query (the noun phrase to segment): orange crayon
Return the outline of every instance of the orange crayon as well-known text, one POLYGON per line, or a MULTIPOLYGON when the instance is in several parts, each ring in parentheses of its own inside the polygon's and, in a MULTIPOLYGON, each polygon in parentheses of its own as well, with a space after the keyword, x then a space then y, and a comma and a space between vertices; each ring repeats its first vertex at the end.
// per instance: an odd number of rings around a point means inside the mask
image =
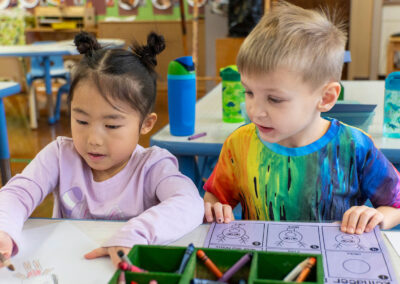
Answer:
POLYGON ((218 279, 222 277, 223 275, 223 274, 218 268, 208 257, 201 249, 199 249, 196 254, 197 254, 197 257, 202 260, 207 267, 218 279))
POLYGON ((296 282, 304 282, 304 281, 308 276, 312 268, 315 266, 316 262, 316 258, 312 257, 310 257, 305 267, 300 273, 296 280, 296 282))

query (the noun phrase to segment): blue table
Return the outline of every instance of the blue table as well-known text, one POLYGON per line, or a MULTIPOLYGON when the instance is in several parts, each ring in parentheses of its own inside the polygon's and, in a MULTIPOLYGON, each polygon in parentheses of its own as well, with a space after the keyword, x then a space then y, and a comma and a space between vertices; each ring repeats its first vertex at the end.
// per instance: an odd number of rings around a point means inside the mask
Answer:
MULTIPOLYGON (((45 84, 48 106, 48 116, 49 114, 48 123, 53 124, 56 120, 54 116, 51 82, 50 67, 50 56, 54 56, 75 55, 79 54, 71 39, 68 41, 63 41, 40 44, 41 45, 27 45, 5 46, 0 46, 0 56, 7 57, 31 57, 38 56, 43 57, 44 65, 43 63, 43 68, 45 76, 45 84)), ((118 48, 122 47, 126 44, 123 40, 115 39, 98 39, 101 45, 107 48, 118 48)), ((32 113, 37 110, 30 108, 31 118, 36 116, 32 113)), ((36 128, 35 123, 31 121, 32 128, 36 128)))
POLYGON ((21 88, 19 84, 14 82, 0 82, 0 163, 2 183, 4 184, 11 178, 10 161, 9 163, 10 157, 7 130, 5 111, 4 105, 3 98, 20 92, 21 88))
MULTIPOLYGON (((194 181, 201 190, 203 177, 208 177, 210 163, 210 159, 214 160, 219 156, 223 143, 229 135, 243 123, 226 123, 222 122, 222 110, 221 83, 196 103, 196 114, 195 133, 207 132, 208 135, 195 140, 188 141, 187 137, 177 137, 170 134, 168 125, 151 137, 150 144, 154 145, 167 149, 178 158, 180 166, 180 170, 194 181)), ((398 166, 400 165, 400 139, 386 138, 382 137, 383 113, 384 87, 384 81, 343 81, 344 90, 344 96, 346 100, 355 100, 367 104, 377 104, 374 117, 371 125, 369 131, 373 138, 376 145, 385 155, 390 161, 398 166)))

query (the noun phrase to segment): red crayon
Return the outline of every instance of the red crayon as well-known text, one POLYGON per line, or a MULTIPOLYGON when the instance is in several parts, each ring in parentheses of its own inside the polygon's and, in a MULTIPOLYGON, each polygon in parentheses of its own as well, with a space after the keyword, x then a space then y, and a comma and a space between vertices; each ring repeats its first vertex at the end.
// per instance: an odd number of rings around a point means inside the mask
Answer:
POLYGON ((118 266, 121 270, 135 272, 147 272, 147 271, 134 265, 131 265, 125 262, 120 262, 118 265, 118 266))

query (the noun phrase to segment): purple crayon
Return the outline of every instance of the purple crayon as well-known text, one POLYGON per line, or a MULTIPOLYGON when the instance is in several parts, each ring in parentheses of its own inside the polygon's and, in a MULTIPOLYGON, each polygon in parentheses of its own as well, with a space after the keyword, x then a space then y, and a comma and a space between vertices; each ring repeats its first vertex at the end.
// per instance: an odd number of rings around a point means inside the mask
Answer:
POLYGON ((223 282, 228 282, 229 279, 240 269, 248 262, 252 259, 253 255, 252 253, 247 253, 242 257, 230 268, 224 273, 222 277, 218 279, 218 281, 223 282))

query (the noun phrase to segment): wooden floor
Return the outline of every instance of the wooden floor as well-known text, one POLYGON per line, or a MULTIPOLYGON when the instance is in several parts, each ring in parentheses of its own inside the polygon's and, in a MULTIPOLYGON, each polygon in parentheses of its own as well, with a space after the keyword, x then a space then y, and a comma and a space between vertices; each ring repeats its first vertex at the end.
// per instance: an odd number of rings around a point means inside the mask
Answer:
MULTIPOLYGON (((5 98, 4 101, 6 112, 7 126, 11 159, 11 170, 13 176, 22 171, 29 162, 42 148, 52 141, 58 136, 70 136, 70 130, 69 119, 65 103, 62 109, 60 121, 54 125, 47 124, 47 114, 45 106, 46 99, 44 94, 38 93, 38 104, 40 106, 40 116, 38 122, 38 129, 32 131, 29 126, 28 103, 28 98, 26 94, 20 94, 5 98)), ((158 115, 158 120, 153 130, 148 134, 140 138, 139 144, 145 147, 149 146, 151 136, 168 123, 168 112, 167 91, 160 91, 157 95, 155 110, 158 115)), ((40 206, 38 206, 31 216, 35 217, 51 217, 53 205, 52 196, 47 196, 40 206)), ((204 91, 198 93, 198 98, 204 95, 204 91)))

